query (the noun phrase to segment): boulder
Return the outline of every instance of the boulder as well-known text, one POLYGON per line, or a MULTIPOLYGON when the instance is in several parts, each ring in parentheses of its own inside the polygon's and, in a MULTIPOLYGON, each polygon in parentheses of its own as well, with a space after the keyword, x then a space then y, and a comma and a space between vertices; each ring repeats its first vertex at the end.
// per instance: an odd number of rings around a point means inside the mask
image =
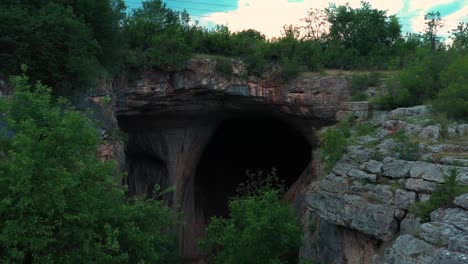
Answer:
POLYGON ((398 237, 390 247, 385 250, 385 255, 384 264, 428 264, 432 258, 431 256, 434 252, 436 248, 433 246, 411 235, 403 235, 398 237))
POLYGON ((416 198, 416 193, 412 191, 408 191, 400 189, 397 189, 395 192, 395 204, 396 208, 408 210, 407 209, 415 202, 416 198))
POLYGON ((417 161, 418 162, 414 162, 412 167, 411 168, 410 173, 410 177, 415 178, 421 178, 430 181, 438 182, 440 183, 444 182, 444 176, 441 168, 438 166, 434 164, 425 162, 417 161))
POLYGON ((370 160, 363 163, 359 166, 360 169, 372 174, 374 174, 380 176, 382 172, 382 169, 383 163, 375 160, 370 160))
POLYGON ((394 178, 400 178, 409 177, 409 172, 413 165, 413 162, 401 160, 399 160, 392 158, 388 157, 383 160, 382 175, 387 177, 394 178))
POLYGON ((457 206, 458 206, 467 210, 468 210, 468 193, 465 193, 455 198, 453 203, 457 206))

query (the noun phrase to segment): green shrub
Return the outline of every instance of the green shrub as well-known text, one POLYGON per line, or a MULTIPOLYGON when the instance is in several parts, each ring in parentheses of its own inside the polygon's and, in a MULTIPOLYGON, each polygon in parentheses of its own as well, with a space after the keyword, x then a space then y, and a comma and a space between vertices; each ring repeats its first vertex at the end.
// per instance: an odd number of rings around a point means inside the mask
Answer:
POLYGON ((335 164, 340 160, 344 153, 346 149, 347 143, 347 138, 343 132, 343 131, 337 128, 329 128, 321 134, 319 138, 320 142, 319 149, 320 156, 325 165, 325 170, 328 174, 332 170, 335 164))
POLYGON ((351 87, 352 100, 354 101, 358 101, 367 100, 367 95, 365 94, 365 90, 370 87, 375 87, 379 85, 380 84, 381 74, 378 72, 370 72, 372 73, 364 74, 357 74, 352 76, 351 87))
POLYGON ((216 72, 218 73, 225 78, 229 79, 232 77, 233 73, 233 63, 232 59, 228 58, 220 57, 218 58, 216 58, 216 72))
POLYGON ((246 174, 247 178, 244 182, 240 183, 236 190, 237 194, 241 196, 254 196, 261 195, 265 192, 269 190, 278 190, 280 194, 284 193, 286 191, 286 187, 284 181, 285 180, 280 179, 276 173, 276 169, 272 168, 271 172, 270 172, 265 175, 263 171, 251 172, 247 169, 246 174))
POLYGON ((0 147, 7 156, 0 159, 0 262, 5 263, 177 263, 177 241, 173 230, 177 221, 171 210, 155 199, 126 199, 122 188, 116 186, 114 177, 115 169, 114 162, 101 162, 97 156, 99 137, 90 120, 79 112, 73 109, 61 99, 56 101, 51 98, 51 89, 39 83, 31 88, 28 77, 13 77, 12 82, 15 86, 15 92, 11 98, 0 100, 0 120, 14 136, 6 139, 1 133, 0 147))
POLYGON ((400 143, 400 147, 396 150, 399 154, 401 159, 406 160, 413 161, 418 160, 420 155, 419 148, 419 143, 416 139, 416 138, 412 136, 407 134, 403 131, 398 131, 398 132, 391 136, 394 138, 400 143))
POLYGON ((211 258, 212 263, 233 264, 242 263, 246 264, 297 263, 298 251, 301 241, 301 229, 299 220, 292 206, 282 201, 278 190, 269 189, 255 195, 244 196, 232 199, 229 203, 229 210, 230 214, 228 219, 215 217, 211 219, 211 223, 207 226, 207 235, 205 239, 200 242, 200 246, 208 253, 211 258))
POLYGON ((462 84, 452 84, 448 87, 441 90, 432 104, 435 110, 441 112, 446 113, 448 117, 456 119, 461 119, 468 120, 468 83, 462 84))
POLYGON ((439 185, 434 193, 432 193, 429 200, 424 202, 419 202, 413 205, 410 209, 410 211, 420 218, 422 222, 426 222, 430 221, 430 213, 438 208, 445 207, 449 207, 453 205, 452 203, 454 198, 464 193, 468 192, 468 186, 459 184, 456 180, 457 173, 459 172, 455 169, 451 169, 448 174, 444 176, 445 182, 439 185))
POLYGON ((372 124, 368 123, 360 123, 355 126, 356 131, 356 135, 359 136, 363 136, 370 135, 374 133, 376 129, 375 128, 372 124))

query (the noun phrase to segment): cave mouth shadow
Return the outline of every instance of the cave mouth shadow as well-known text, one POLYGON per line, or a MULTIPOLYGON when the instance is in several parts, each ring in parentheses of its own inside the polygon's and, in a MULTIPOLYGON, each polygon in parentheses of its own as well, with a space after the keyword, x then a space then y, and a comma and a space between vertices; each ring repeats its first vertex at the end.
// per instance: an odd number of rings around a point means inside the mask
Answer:
POLYGON ((238 117, 224 120, 218 127, 203 153, 198 165, 195 177, 195 208, 203 213, 206 222, 213 216, 228 217, 228 202, 231 197, 235 196, 238 185, 247 179, 246 171, 255 172, 262 170, 264 176, 274 168, 276 169, 276 174, 285 184, 287 188, 291 187, 311 161, 312 147, 303 134, 292 125, 280 119, 271 117, 238 117))

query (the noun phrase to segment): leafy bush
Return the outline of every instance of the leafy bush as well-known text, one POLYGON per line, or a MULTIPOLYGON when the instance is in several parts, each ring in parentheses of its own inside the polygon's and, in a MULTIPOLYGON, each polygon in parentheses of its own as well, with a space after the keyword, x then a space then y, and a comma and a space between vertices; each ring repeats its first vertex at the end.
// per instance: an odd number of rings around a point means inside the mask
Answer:
POLYGON ((447 88, 441 90, 438 95, 436 99, 432 102, 434 109, 440 112, 446 113, 448 117, 456 119, 468 119, 468 84, 466 83, 464 84, 452 84, 447 88))
POLYGON ((233 60, 229 58, 220 57, 216 58, 216 72, 220 74, 222 76, 226 78, 231 78, 233 74, 233 60))
POLYGON ((10 138, 2 138, 0 147, 7 156, 0 159, 0 262, 6 263, 178 263, 176 237, 172 231, 177 222, 171 210, 158 201, 151 199, 126 199, 122 188, 117 187, 113 179, 114 163, 99 161, 96 150, 100 138, 89 119, 79 112, 72 109, 61 99, 54 101, 50 95, 51 89, 39 83, 31 87, 26 76, 12 78, 16 91, 12 97, 0 101, 1 122, 7 123, 7 128, 14 136, 10 138))
POLYGON ((372 124, 368 123, 361 123, 357 124, 355 128, 356 128, 356 135, 359 136, 364 136, 372 134, 376 130, 374 126, 372 124))
POLYGON ((284 180, 281 180, 276 173, 276 169, 272 168, 271 172, 270 172, 265 175, 263 171, 254 172, 246 171, 247 180, 239 184, 239 185, 236 191, 240 196, 256 196, 261 195, 265 192, 271 190, 278 190, 280 194, 286 192, 286 187, 284 184, 284 180))
POLYGON ((351 86, 352 100, 355 101, 366 100, 368 96, 364 93, 367 88, 371 87, 375 87, 379 85, 380 83, 381 74, 378 72, 370 72, 372 73, 364 74, 357 74, 352 76, 351 86))
POLYGON ((436 98, 433 103, 435 110, 446 113, 448 118, 463 119, 468 118, 468 78, 466 74, 468 70, 468 55, 463 55, 454 60, 440 76, 445 87, 439 91, 436 98))
POLYGON ((391 136, 394 138, 400 143, 401 143, 399 149, 398 147, 397 151, 399 154, 401 159, 406 160, 413 161, 418 160, 420 155, 419 148, 419 143, 416 139, 416 138, 412 136, 407 134, 403 131, 399 131, 393 135, 391 136))
POLYGON ((232 264, 243 263, 247 264, 296 263, 298 250, 301 242, 301 229, 300 224, 295 212, 292 207, 281 200, 279 191, 271 189, 254 196, 246 196, 233 199, 229 204, 230 215, 228 219, 213 217, 207 229, 207 237, 199 243, 211 256, 213 263, 232 264))
POLYGON ((340 160, 345 151, 347 143, 347 139, 343 131, 337 128, 329 128, 321 134, 319 138, 320 140, 319 151, 321 158, 325 165, 325 170, 327 173, 331 171, 336 163, 340 160))
POLYGON ((229 203, 229 218, 225 219, 217 217, 212 218, 207 228, 207 237, 199 242, 201 246, 209 255, 213 263, 232 264, 243 263, 248 264, 297 263, 298 251, 301 241, 301 228, 299 220, 292 206, 281 200, 281 195, 285 189, 283 183, 278 177, 274 169, 269 173, 265 175, 260 171, 256 173, 247 172, 248 180, 240 185, 237 190, 240 196, 233 198, 229 203))
POLYGON ((413 205, 410 209, 411 212, 415 214, 420 218, 422 222, 426 222, 430 221, 430 213, 438 208, 444 207, 448 207, 452 206, 454 198, 464 193, 468 192, 468 186, 459 184, 456 180, 456 177, 458 173, 457 169, 452 169, 444 178, 445 182, 439 185, 434 193, 432 193, 429 200, 424 202, 419 202, 413 205))

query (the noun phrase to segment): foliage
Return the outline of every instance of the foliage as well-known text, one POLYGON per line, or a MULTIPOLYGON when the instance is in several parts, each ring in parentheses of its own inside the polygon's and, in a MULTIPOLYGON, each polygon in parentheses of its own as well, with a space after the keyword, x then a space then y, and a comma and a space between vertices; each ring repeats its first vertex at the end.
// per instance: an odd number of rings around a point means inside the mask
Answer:
POLYGON ((370 135, 374 133, 376 129, 371 123, 360 123, 355 126, 356 131, 356 135, 359 136, 363 136, 370 135))
POLYGON ((446 113, 449 118, 463 119, 468 117, 468 77, 465 75, 468 70, 468 55, 458 57, 452 62, 441 75, 442 82, 445 88, 441 89, 433 103, 435 110, 446 113))
POLYGON ((254 172, 246 171, 247 181, 240 183, 236 190, 240 197, 251 196, 256 196, 261 195, 265 192, 271 190, 276 190, 280 193, 278 194, 282 194, 286 191, 286 187, 283 180, 280 179, 276 173, 276 169, 272 168, 271 172, 270 172, 265 175, 263 171, 254 172))
POLYGON ((430 48, 433 52, 439 47, 442 45, 441 38, 437 36, 437 34, 441 28, 443 28, 444 24, 441 18, 440 12, 436 11, 436 12, 433 11, 428 13, 424 16, 426 27, 424 34, 424 40, 425 42, 430 48))
POLYGON ((342 130, 335 128, 330 128, 320 134, 320 141, 319 152, 322 160, 325 164, 325 170, 328 174, 332 170, 335 164, 340 160, 342 156, 345 151, 347 143, 346 137, 342 130))
POLYGON ((456 180, 457 173, 459 172, 455 169, 451 169, 448 173, 444 178, 445 180, 443 184, 438 185, 436 191, 432 193, 429 200, 424 202, 419 202, 413 205, 410 209, 410 211, 417 215, 421 220, 422 222, 426 222, 430 221, 430 213, 438 208, 444 207, 448 207, 452 206, 454 198, 464 193, 468 192, 468 186, 459 184, 456 180))
POLYGON ((452 31, 452 38, 453 42, 451 47, 459 52, 466 54, 468 53, 468 23, 466 22, 464 23, 459 23, 459 24, 456 29, 452 31))
POLYGON ((74 91, 94 83, 97 78, 115 70, 116 61, 120 51, 118 27, 120 22, 123 18, 123 2, 119 0, 112 1, 111 6, 111 0, 91 1, 62 1, 58 0, 44 1, 21 1, 0 1, 0 57, 2 61, 0 65, 0 75, 8 76, 21 73, 20 65, 24 63, 30 66, 30 73, 33 80, 41 80, 50 85, 54 85, 56 94, 71 95, 74 91))
POLYGON ((301 229, 299 221, 291 205, 281 201, 279 191, 271 189, 254 195, 250 195, 237 198, 230 201, 229 206, 230 215, 228 219, 213 217, 207 229, 207 237, 199 243, 211 256, 213 263, 233 264, 242 263, 248 264, 293 263, 297 263, 297 253, 301 240, 301 229))
POLYGON ((420 156, 419 147, 419 143, 416 139, 416 138, 412 136, 405 133, 405 131, 399 131, 392 135, 393 139, 394 138, 400 143, 401 143, 399 148, 397 149, 397 153, 399 153, 401 159, 406 160, 413 161, 418 160, 419 156, 420 156))
POLYGON ((6 156, 0 160, 0 261, 4 263, 177 263, 176 239, 172 232, 175 222, 173 213, 159 201, 152 199, 125 199, 124 190, 116 186, 112 177, 115 171, 113 162, 100 162, 96 152, 99 136, 89 119, 69 106, 63 99, 52 100, 51 89, 39 83, 34 86, 29 85, 29 79, 24 76, 13 78, 12 82, 15 86, 16 90, 12 97, 0 100, 1 121, 7 123, 7 129, 13 133, 13 138, 2 138, 0 149, 4 150, 6 156))
POLYGON ((329 30, 328 38, 335 44, 335 48, 342 49, 355 52, 348 62, 355 67, 365 63, 356 61, 359 57, 364 56, 376 57, 370 54, 374 54, 379 50, 386 51, 401 37, 401 28, 395 16, 387 16, 385 11, 378 10, 371 7, 369 3, 362 1, 360 8, 354 9, 347 4, 343 6, 338 6, 331 4, 325 11, 327 15, 327 19, 331 26, 329 30))
POLYGON ((352 97, 353 101, 357 101, 366 100, 368 96, 364 93, 367 88, 371 87, 375 87, 379 85, 380 83, 381 74, 378 72, 374 71, 374 72, 362 74, 357 74, 352 76, 351 85, 351 89, 352 97))
POLYGON ((150 46, 147 50, 146 53, 149 58, 149 64, 152 66, 156 66, 160 68, 174 70, 180 70, 183 66, 186 61, 191 57, 191 50, 188 44, 185 42, 183 33, 181 27, 170 27, 158 34, 156 34, 152 37, 150 42, 150 46))
POLYGON ((218 73, 222 76, 229 79, 232 77, 233 73, 233 63, 232 59, 223 57, 219 57, 217 58, 216 59, 216 72, 218 73))

